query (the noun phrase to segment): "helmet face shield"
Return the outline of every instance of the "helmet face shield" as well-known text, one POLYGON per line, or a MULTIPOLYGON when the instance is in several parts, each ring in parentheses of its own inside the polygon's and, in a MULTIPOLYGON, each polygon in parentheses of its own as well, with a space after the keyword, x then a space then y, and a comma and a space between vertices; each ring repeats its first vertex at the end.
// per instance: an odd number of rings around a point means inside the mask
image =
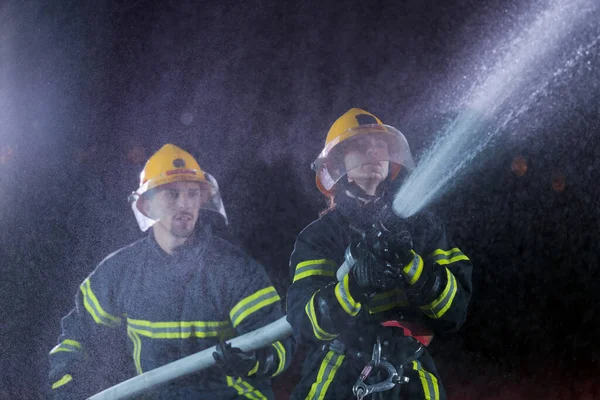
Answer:
MULTIPOLYGON (((325 190, 329 192, 339 180, 351 170, 366 164, 381 164, 385 171, 392 167, 383 163, 388 162, 410 170, 414 169, 415 165, 409 146, 403 134, 393 127, 381 124, 371 124, 355 127, 347 130, 330 142, 327 145, 313 164, 313 168, 317 174, 318 179, 325 190)), ((395 168, 396 173, 400 168, 395 168)), ((390 177, 394 179, 395 175, 390 177)))
MULTIPOLYGON (((165 174, 148 181, 129 196, 129 200, 140 229, 145 232, 162 218, 161 213, 153 213, 150 215, 144 205, 152 194, 152 189, 159 189, 165 185, 176 182, 195 182, 199 184, 200 191, 194 196, 187 200, 188 206, 195 210, 206 210, 216 212, 223 216, 227 224, 227 217, 220 194, 218 184, 215 178, 209 174, 200 170, 188 170, 181 173, 170 175, 165 174)), ((174 206, 167 201, 165 205, 167 209, 174 206)))

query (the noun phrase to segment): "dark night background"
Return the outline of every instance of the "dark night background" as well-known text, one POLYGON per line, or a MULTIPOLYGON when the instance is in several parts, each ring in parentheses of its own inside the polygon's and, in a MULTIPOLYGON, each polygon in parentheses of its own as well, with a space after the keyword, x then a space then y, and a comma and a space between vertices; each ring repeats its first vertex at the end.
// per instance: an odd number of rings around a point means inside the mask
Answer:
MULTIPOLYGON (((266 267, 282 296, 290 282, 288 262, 296 236, 326 205, 315 186, 310 164, 322 148, 329 125, 350 107, 365 108, 405 134, 417 159, 433 141, 437 132, 461 110, 452 106, 477 79, 484 56, 510 33, 529 23, 528 10, 544 10, 547 1, 408 0, 360 2, 267 2, 119 1, 7 1, 0 3, 0 320, 1 334, 0 399, 42 398, 48 367, 47 354, 57 341, 60 318, 70 310, 79 284, 104 256, 142 236, 125 198, 136 187, 145 160, 164 143, 173 142, 196 155, 201 166, 218 179, 234 237, 266 267)), ((431 347, 451 399, 600 398, 597 312, 600 299, 598 213, 600 47, 596 44, 530 108, 505 130, 430 207, 444 218, 453 241, 474 261, 474 294, 467 322, 457 334, 437 338, 431 347)), ((590 17, 558 54, 568 58, 575 47, 598 37, 597 18, 590 17)), ((282 399, 298 379, 298 363, 274 383, 282 399)))

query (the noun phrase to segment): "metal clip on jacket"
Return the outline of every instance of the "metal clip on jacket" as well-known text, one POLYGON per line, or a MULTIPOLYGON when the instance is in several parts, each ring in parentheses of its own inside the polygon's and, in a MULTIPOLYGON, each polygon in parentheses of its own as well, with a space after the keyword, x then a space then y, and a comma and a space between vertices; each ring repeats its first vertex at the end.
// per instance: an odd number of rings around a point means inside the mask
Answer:
POLYGON ((381 343, 378 337, 376 344, 374 345, 372 359, 365 367, 356 383, 354 384, 352 389, 354 394, 358 400, 362 400, 366 396, 372 393, 386 391, 392 389, 396 384, 406 382, 407 378, 399 375, 395 367, 387 361, 381 360, 381 343), (366 384, 365 381, 369 376, 373 370, 379 368, 387 370, 388 375, 387 379, 378 383, 370 385, 366 384))

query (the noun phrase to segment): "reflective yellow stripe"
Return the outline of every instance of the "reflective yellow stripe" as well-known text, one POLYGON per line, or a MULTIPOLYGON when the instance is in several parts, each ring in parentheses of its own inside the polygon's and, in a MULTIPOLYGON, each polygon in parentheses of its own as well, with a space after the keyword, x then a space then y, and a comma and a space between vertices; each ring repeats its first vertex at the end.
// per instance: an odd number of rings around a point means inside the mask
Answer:
POLYGON ((106 325, 111 327, 115 327, 121 323, 121 319, 110 314, 105 311, 100 305, 96 297, 91 288, 89 279, 86 279, 80 287, 80 289, 82 292, 84 301, 84 305, 86 309, 90 314, 96 323, 106 325))
POLYGON ((227 385, 236 389, 238 395, 242 395, 252 400, 266 400, 267 398, 259 391, 253 387, 247 382, 238 377, 235 381, 231 376, 227 376, 227 385))
POLYGON ((317 339, 327 341, 335 339, 339 334, 332 334, 327 332, 320 327, 317 321, 316 313, 314 307, 314 298, 317 293, 316 291, 307 303, 305 307, 305 311, 311 323, 314 334, 317 339))
POLYGON ((75 347, 79 349, 81 349, 81 343, 77 341, 69 339, 66 339, 61 343, 75 347))
POLYGON ((80 343, 74 340, 69 339, 65 339, 59 344, 53 348, 50 352, 50 354, 55 354, 55 353, 64 351, 67 352, 73 352, 82 350, 82 347, 80 343))
POLYGON ((440 265, 445 265, 453 263, 461 260, 470 261, 470 259, 457 248, 455 248, 446 251, 439 249, 435 251, 429 255, 434 259, 432 260, 440 265))
POLYGON ((437 378, 432 374, 425 370, 423 368, 420 362, 416 360, 412 362, 413 370, 417 371, 421 384, 423 388, 425 400, 440 400, 439 390, 439 386, 437 378))
POLYGON ((230 318, 234 328, 238 326, 246 317, 260 309, 276 302, 280 300, 280 298, 273 286, 268 287, 260 290, 238 302, 230 311, 230 318))
POLYGON ((304 272, 300 274, 295 274, 294 277, 293 282, 295 282, 298 280, 305 278, 309 276, 317 276, 334 277, 335 275, 335 271, 324 270, 320 269, 312 269, 314 270, 309 270, 304 272))
POLYGON ((420 309, 423 310, 426 315, 432 318, 441 318, 447 311, 450 307, 455 297, 458 290, 456 280, 453 274, 446 268, 447 278, 447 283, 445 288, 438 298, 429 304, 424 306, 421 306, 420 309))
POLYGON ((216 338, 220 336, 219 332, 189 332, 175 333, 177 332, 169 333, 158 333, 150 331, 144 330, 133 329, 134 331, 142 336, 149 337, 155 339, 185 339, 193 337, 200 338, 216 338))
POLYGON ((209 327, 221 327, 229 324, 229 320, 215 321, 168 321, 154 322, 146 320, 142 320, 127 318, 128 323, 140 326, 148 327, 153 329, 168 328, 183 329, 193 327, 202 327, 200 328, 209 327))
POLYGON ((156 322, 127 318, 128 329, 134 330, 137 334, 155 339, 186 339, 191 337, 204 338, 218 338, 223 339, 235 336, 235 331, 228 320, 220 321, 182 321, 156 322))
POLYGON ((439 255, 446 256, 446 257, 451 255, 454 253, 463 253, 456 247, 449 250, 446 250, 438 249, 431 253, 431 256, 437 256, 439 255))
POLYGON ((294 275, 293 282, 305 278, 309 276, 317 276, 334 277, 337 269, 337 265, 334 261, 326 259, 320 259, 318 260, 308 260, 297 264, 294 275))
POLYGON ((382 293, 377 294, 369 301, 368 306, 369 313, 373 314, 390 310, 397 307, 407 307, 409 303, 404 292, 398 289, 393 289, 393 290, 382 293))
POLYGON ((369 312, 370 314, 374 314, 383 312, 391 310, 395 308, 399 308, 406 307, 410 304, 404 301, 397 301, 395 302, 391 302, 387 304, 376 307, 369 308, 369 312))
POLYGON ((132 341, 133 345, 133 358, 136 369, 138 375, 143 373, 141 362, 141 348, 142 344, 138 334, 132 329, 128 327, 127 332, 129 337, 132 341))
POLYGON ((470 259, 465 255, 461 255, 448 259, 442 259, 434 261, 440 265, 445 265, 453 263, 461 260, 470 261, 470 259))
POLYGON ((361 308, 361 304, 355 301, 351 295, 349 289, 349 276, 350 275, 346 274, 341 282, 338 282, 335 287, 335 294, 338 301, 346 313, 352 316, 357 315, 361 308))
POLYGON ((141 356, 142 342, 141 337, 146 337, 152 339, 177 339, 200 338, 216 338, 224 340, 235 336, 235 331, 228 320, 222 321, 166 321, 156 322, 127 318, 127 329, 128 335, 133 344, 133 358, 138 375, 143 372, 141 364, 141 356))
POLYGON ((387 299, 392 299, 398 295, 399 291, 399 289, 394 289, 381 293, 376 293, 372 298, 369 304, 378 303, 385 303, 389 300, 387 299))
POLYGON ((51 389, 56 389, 66 384, 72 380, 73 379, 71 375, 70 374, 66 374, 58 381, 53 384, 52 385, 51 389))
POLYGON ((250 376, 256 373, 259 367, 259 362, 258 360, 255 364, 255 366, 248 372, 247 376, 250 376))
POLYGON ((332 351, 328 351, 328 352, 321 364, 316 381, 311 385, 311 389, 305 400, 320 400, 324 399, 329 386, 334 378, 337 371, 344 360, 345 356, 336 353, 332 351))
POLYGON ((285 347, 279 341, 272 344, 276 351, 279 359, 278 367, 276 371, 272 376, 276 376, 282 372, 285 366, 286 360, 286 354, 285 347))
POLYGON ((408 265, 404 267, 403 272, 410 278, 409 283, 410 285, 414 285, 416 281, 420 278, 423 268, 423 259, 419 255, 412 251, 414 257, 412 261, 408 265))

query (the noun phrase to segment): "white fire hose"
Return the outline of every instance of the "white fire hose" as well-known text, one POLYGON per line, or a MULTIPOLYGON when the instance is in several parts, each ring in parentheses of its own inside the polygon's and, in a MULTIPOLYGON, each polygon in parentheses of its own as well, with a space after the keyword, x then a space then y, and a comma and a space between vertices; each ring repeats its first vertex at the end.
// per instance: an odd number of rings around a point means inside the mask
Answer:
MULTIPOLYGON (((211 367, 215 364, 212 354, 216 349, 214 346, 207 349, 160 367, 156 368, 118 384, 90 397, 89 400, 109 400, 124 399, 144 392, 153 387, 183 376, 211 367)), ((284 316, 278 320, 261 328, 230 340, 231 345, 239 348, 243 351, 251 351, 265 347, 272 343, 285 338, 291 334, 292 329, 284 316)))
MULTIPOLYGON (((160 367, 154 369, 120 383, 92 396, 87 400, 115 400, 124 399, 144 392, 155 386, 166 383, 177 378, 209 368, 216 364, 211 354, 216 350, 215 346, 160 367)), ((243 351, 248 352, 262 348, 291 335, 292 329, 284 316, 278 320, 268 325, 227 341, 234 347, 238 347, 243 351)), ((350 268, 346 260, 338 270, 336 276, 341 281, 350 268)))

